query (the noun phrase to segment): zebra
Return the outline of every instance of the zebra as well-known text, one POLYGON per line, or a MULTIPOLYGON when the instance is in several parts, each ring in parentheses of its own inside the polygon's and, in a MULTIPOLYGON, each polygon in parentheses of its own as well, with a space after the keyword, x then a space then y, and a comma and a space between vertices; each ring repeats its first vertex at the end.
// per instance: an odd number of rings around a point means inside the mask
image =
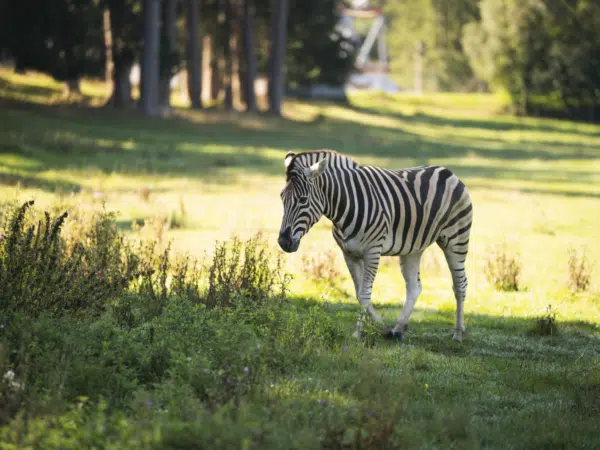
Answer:
MULTIPOLYGON (((463 182, 447 168, 439 166, 423 166, 401 169, 390 169, 361 165, 352 158, 331 150, 319 150, 299 153, 288 152, 285 157, 286 183, 280 194, 284 211, 278 241, 280 248, 287 253, 297 252, 302 238, 324 214, 332 223, 334 240, 341 249, 347 266, 353 280, 357 298, 361 306, 377 323, 382 324, 382 319, 371 303, 372 289, 381 256, 399 256, 401 270, 406 286, 406 298, 399 317, 394 326, 385 328, 386 337, 402 339, 407 330, 410 316, 422 289, 420 277, 420 262, 423 251, 435 242, 442 250, 451 273, 456 304, 456 318, 453 339, 461 343, 464 331, 464 303, 467 287, 465 263, 467 257, 473 210, 470 196, 463 182)), ((363 324, 359 318, 353 336, 360 337, 363 324)))

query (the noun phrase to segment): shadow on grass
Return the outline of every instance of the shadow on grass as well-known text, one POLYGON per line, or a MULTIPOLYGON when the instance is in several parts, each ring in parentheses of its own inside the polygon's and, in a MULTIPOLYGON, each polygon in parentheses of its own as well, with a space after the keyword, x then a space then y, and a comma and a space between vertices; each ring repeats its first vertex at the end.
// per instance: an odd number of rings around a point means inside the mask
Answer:
MULTIPOLYGON (((106 174, 118 173, 134 176, 187 177, 225 186, 250 173, 283 177, 283 158, 286 152, 330 148, 354 156, 361 162, 361 157, 382 159, 378 164, 396 168, 396 159, 410 159, 415 165, 434 164, 440 159, 476 157, 487 161, 483 165, 455 164, 449 167, 462 176, 490 179, 571 183, 592 182, 593 174, 582 171, 565 173, 560 170, 549 170, 506 168, 501 161, 596 159, 600 151, 598 146, 579 147, 564 143, 510 143, 498 140, 458 137, 449 139, 332 118, 321 118, 310 123, 232 113, 200 113, 196 122, 187 111, 179 111, 169 118, 145 118, 136 110, 115 111, 109 108, 89 108, 74 106, 46 106, 5 100, 0 105, 0 138, 2 142, 2 153, 29 158, 37 163, 35 171, 22 170, 25 179, 34 179, 39 170, 99 171, 106 174), (281 158, 276 157, 269 149, 279 151, 281 158)), ((507 124, 493 122, 435 118, 427 116, 400 117, 404 120, 435 126, 472 126, 484 128, 502 127, 507 124)), ((41 183, 39 188, 53 191, 54 185, 41 183)), ((565 195, 586 195, 566 189, 565 195)))
MULTIPOLYGON (((458 356, 471 356, 482 355, 529 360, 541 360, 547 358, 557 358, 573 361, 579 357, 592 358, 600 362, 600 325, 579 320, 557 320, 555 334, 546 334, 538 324, 539 317, 532 318, 478 314, 466 314, 466 331, 463 344, 458 344, 451 340, 455 318, 455 311, 415 307, 404 340, 400 342, 388 340, 379 335, 376 345, 388 347, 407 345, 413 346, 437 353, 458 356)), ((325 303, 326 311, 340 321, 349 339, 360 310, 358 303, 325 303)), ((376 304, 375 308, 382 316, 386 325, 393 325, 401 309, 402 304, 376 304)), ((292 303, 301 308, 309 308, 316 305, 323 305, 322 301, 304 297, 292 297, 292 303)))
POLYGON ((81 191, 81 187, 79 184, 64 180, 48 180, 31 176, 24 176, 19 174, 7 173, 0 173, 0 185, 14 186, 18 186, 22 188, 34 188, 43 190, 49 192, 61 192, 68 193, 72 192, 76 193, 81 191))
MULTIPOLYGON (((550 119, 543 118, 548 124, 538 123, 530 123, 537 118, 532 117, 520 118, 516 117, 510 121, 494 120, 475 117, 471 118, 446 118, 441 116, 417 112, 414 114, 404 114, 400 112, 391 110, 387 107, 384 100, 380 108, 374 107, 368 107, 348 104, 348 108, 358 112, 392 117, 401 120, 414 123, 419 123, 444 127, 449 126, 459 128, 477 128, 496 131, 516 131, 561 132, 565 131, 565 125, 573 122, 566 120, 554 119, 554 122, 550 119)), ((585 136, 596 136, 597 133, 590 131, 585 131, 580 128, 568 127, 568 132, 574 134, 585 136)), ((398 100, 390 100, 393 102, 398 100)))

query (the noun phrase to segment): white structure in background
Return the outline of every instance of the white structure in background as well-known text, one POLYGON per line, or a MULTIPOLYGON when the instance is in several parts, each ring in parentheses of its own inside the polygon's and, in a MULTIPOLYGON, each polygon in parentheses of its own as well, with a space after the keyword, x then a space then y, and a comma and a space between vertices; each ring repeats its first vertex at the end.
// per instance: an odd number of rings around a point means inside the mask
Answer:
MULTIPOLYGON (((349 75, 344 85, 339 86, 323 85, 315 85, 308 88, 296 90, 296 94, 308 98, 345 98, 346 92, 363 91, 393 93, 401 90, 388 75, 389 69, 387 49, 385 39, 385 17, 381 8, 368 7, 369 0, 353 0, 351 9, 340 5, 339 9, 341 17, 336 27, 337 31, 347 39, 352 41, 358 49, 355 60, 355 68, 349 75), (373 21, 363 42, 355 28, 355 19, 373 21), (375 44, 377 47, 377 61, 371 61, 369 57, 375 44)), ((187 101, 186 85, 187 81, 185 70, 181 70, 171 80, 170 85, 173 90, 178 89, 181 93, 183 100, 187 101)), ((129 73, 132 86, 139 87, 141 76, 140 66, 136 62, 129 73)), ((266 96, 267 84, 265 79, 260 78, 256 80, 256 96, 266 96)), ((349 47, 346 51, 355 51, 349 47)))
MULTIPOLYGON (((141 69, 139 64, 135 63, 132 67, 130 71, 130 77, 129 75, 130 81, 132 86, 136 87, 140 87, 141 75, 141 69)), ((171 89, 180 88, 184 88, 187 86, 183 85, 184 77, 183 78, 184 71, 180 71, 171 78, 170 85, 171 89)))
POLYGON ((383 12, 380 8, 368 8, 368 0, 355 0, 352 4, 352 9, 340 6, 341 18, 337 26, 344 37, 352 39, 360 45, 355 61, 355 69, 349 76, 343 89, 348 92, 365 90, 369 91, 400 92, 399 88, 388 76, 389 68, 387 50, 385 39, 385 18, 383 12), (356 32, 354 24, 355 19, 373 20, 371 26, 363 42, 360 42, 360 38, 356 32), (377 61, 373 62, 368 59, 374 45, 377 45, 377 61))

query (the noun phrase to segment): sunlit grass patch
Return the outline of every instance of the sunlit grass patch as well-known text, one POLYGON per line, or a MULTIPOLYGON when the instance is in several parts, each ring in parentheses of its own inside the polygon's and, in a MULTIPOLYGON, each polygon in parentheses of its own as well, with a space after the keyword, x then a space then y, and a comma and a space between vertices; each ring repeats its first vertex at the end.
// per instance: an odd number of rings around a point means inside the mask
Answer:
MULTIPOLYGON (((112 299, 105 314, 83 322, 24 319, 9 332, 0 313, 0 377, 11 368, 17 380, 45 394, 31 399, 27 424, 17 418, 0 430, 0 439, 24 447, 48 431, 56 442, 100 442, 126 448, 134 440, 148 448, 214 446, 216 441, 233 448, 314 448, 351 446, 399 448, 497 448, 590 447, 596 443, 600 360, 600 279, 597 271, 569 270, 569 248, 585 248, 588 261, 600 261, 600 126, 497 115, 503 101, 485 95, 354 96, 350 106, 286 101, 283 119, 216 111, 177 110, 165 120, 146 119, 136 112, 2 103, 0 116, 0 196, 17 202, 35 198, 39 208, 70 213, 63 230, 76 242, 95 211, 116 211, 114 228, 123 233, 128 246, 144 238, 166 252, 178 272, 184 254, 208 263, 220 252, 214 241, 248 240, 261 231, 271 264, 280 256, 283 271, 293 275, 285 301, 236 302, 245 285, 241 262, 223 257, 214 278, 225 279, 223 308, 209 309, 196 304, 200 294, 184 283, 165 297, 177 277, 156 274, 148 297, 126 296, 112 299), (353 283, 325 218, 304 237, 297 253, 284 255, 276 245, 283 210, 279 194, 285 182, 283 159, 287 151, 331 148, 354 156, 360 163, 396 168, 427 164, 444 164, 465 180, 474 204, 474 220, 466 267, 469 284, 465 308, 466 332, 462 346, 451 340, 456 308, 450 274, 439 247, 426 250, 420 271, 423 288, 402 343, 385 340, 376 325, 365 342, 350 337, 360 312, 353 283), (486 279, 485 266, 494 247, 505 240, 520 256, 519 291, 499 291, 486 279), (568 281, 571 273, 588 274, 586 288, 573 293, 568 281), (140 314, 150 306, 157 307, 151 319, 140 314)), ((373 303, 387 326, 397 320, 406 295, 398 257, 383 258, 373 289, 373 303)), ((49 103, 62 87, 44 78, 0 73, 31 102, 49 103)), ((9 409, 0 394, 0 423, 9 419, 2 413, 23 402, 12 396, 9 409)), ((187 282, 207 273, 198 266, 189 266, 187 282)))

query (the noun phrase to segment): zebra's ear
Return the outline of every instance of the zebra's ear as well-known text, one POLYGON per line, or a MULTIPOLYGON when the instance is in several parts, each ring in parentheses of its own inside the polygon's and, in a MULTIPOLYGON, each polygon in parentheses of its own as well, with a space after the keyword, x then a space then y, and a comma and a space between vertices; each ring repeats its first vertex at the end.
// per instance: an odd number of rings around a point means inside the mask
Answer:
POLYGON ((327 166, 327 159, 325 158, 309 167, 305 169, 305 173, 307 177, 309 180, 313 180, 319 177, 325 170, 327 166))
POLYGON ((292 152, 288 152, 284 160, 285 167, 287 168, 291 162, 293 158, 295 155, 296 154, 292 152))

